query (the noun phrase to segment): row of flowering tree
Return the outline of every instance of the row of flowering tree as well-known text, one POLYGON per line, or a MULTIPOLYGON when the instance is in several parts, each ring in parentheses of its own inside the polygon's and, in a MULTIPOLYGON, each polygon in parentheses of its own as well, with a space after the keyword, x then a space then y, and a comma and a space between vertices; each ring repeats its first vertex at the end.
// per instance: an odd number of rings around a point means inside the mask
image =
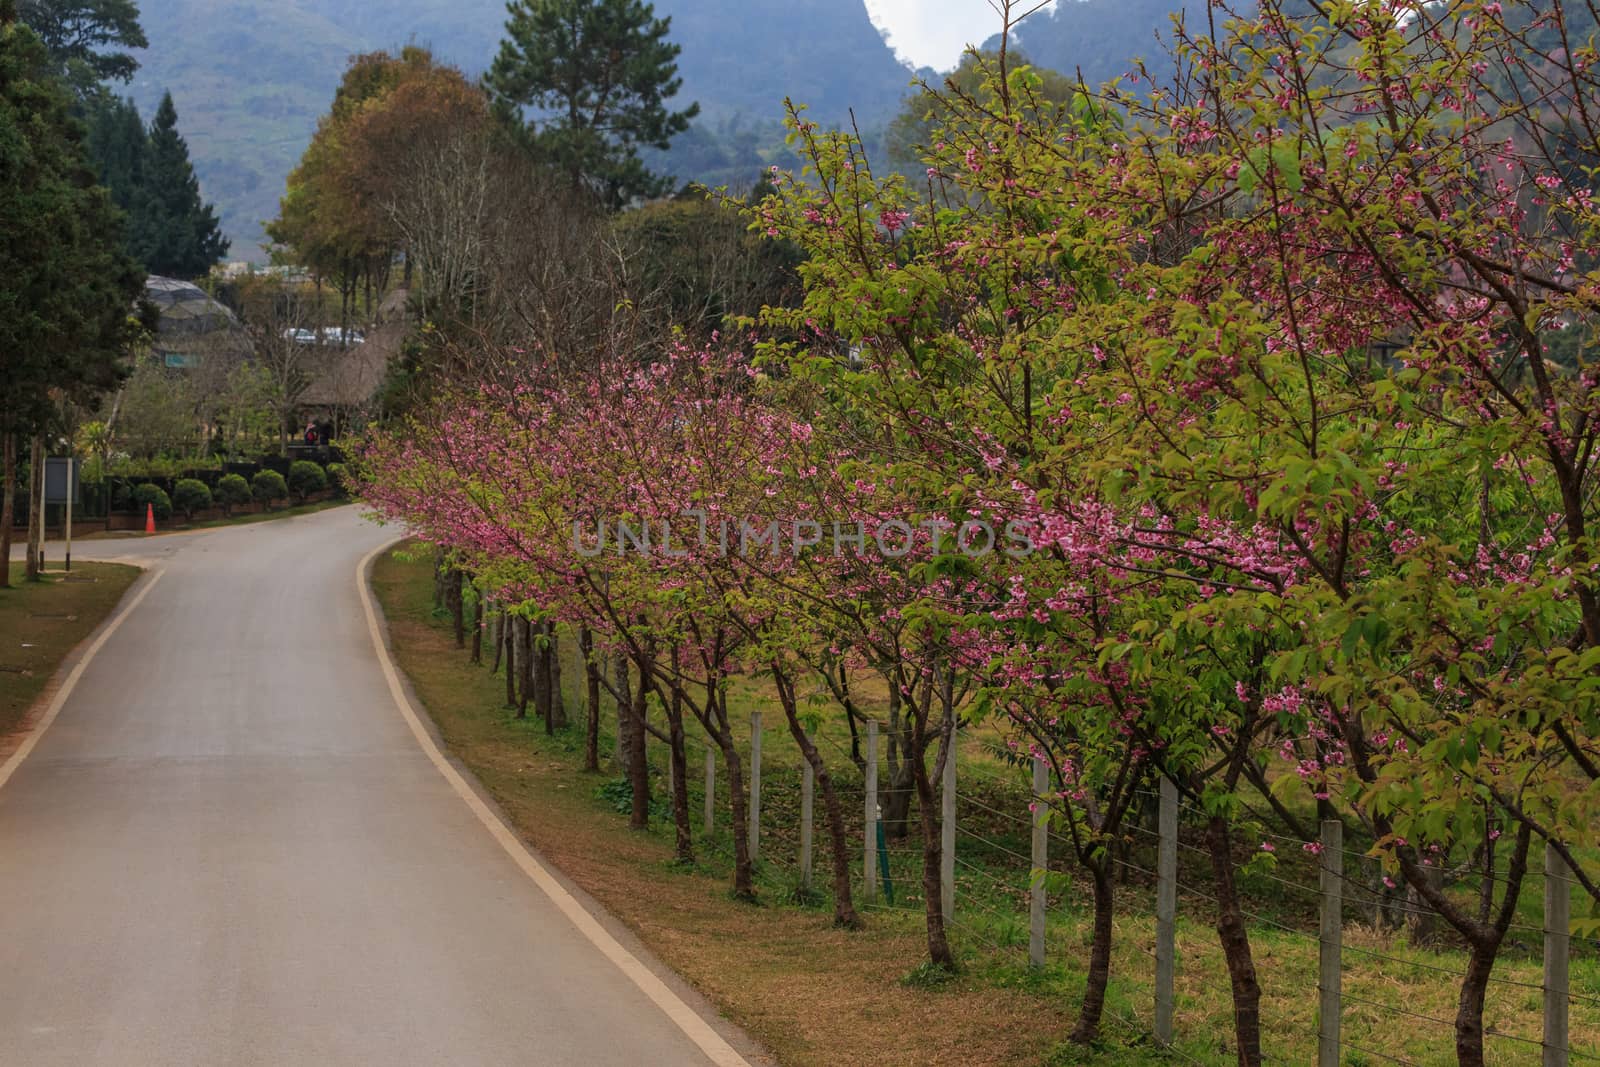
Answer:
POLYGON ((1053 812, 1093 890, 1093 938, 1074 1041, 1096 1040, 1111 972, 1116 846, 1143 786, 1164 775, 1201 809, 1241 1064, 1261 1063, 1260 991, 1236 879, 1241 812, 1258 811, 1316 851, 1318 821, 1337 817, 1467 948, 1454 1037, 1460 1064, 1484 1063, 1483 1000, 1538 845, 1553 846, 1590 902, 1600 902, 1600 872, 1583 860, 1600 820, 1600 599, 1594 555, 1597 297, 1595 12, 1587 7, 1272 1, 1175 31, 1183 77, 1171 87, 1134 81, 1050 104, 1032 72, 997 56, 980 93, 946 92, 924 180, 876 174, 857 140, 790 116, 807 173, 779 175, 751 224, 805 250, 803 307, 770 311, 744 351, 728 343, 572 361, 497 353, 498 374, 440 391, 431 409, 373 439, 363 469, 367 500, 450 552, 498 602, 581 631, 594 680, 615 698, 638 825, 648 819, 647 737, 669 748, 679 855, 691 859, 684 731, 703 731, 732 777, 736 894, 756 894, 726 684, 738 673, 768 678, 823 797, 836 922, 856 926, 844 816, 801 691, 830 691, 851 716, 850 673, 881 676, 896 709, 922 836, 929 959, 954 963, 939 907, 938 777, 960 728, 983 719, 1054 769, 1053 812), (1447 886, 1442 872, 1469 866, 1478 877, 1470 898, 1447 886))

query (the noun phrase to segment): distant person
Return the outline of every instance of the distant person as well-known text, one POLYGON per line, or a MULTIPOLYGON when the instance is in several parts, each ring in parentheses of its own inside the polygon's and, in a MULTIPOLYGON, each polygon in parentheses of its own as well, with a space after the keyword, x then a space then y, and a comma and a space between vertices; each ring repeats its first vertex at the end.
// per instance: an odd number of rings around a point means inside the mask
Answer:
POLYGON ((315 446, 319 444, 319 435, 317 426, 315 422, 311 420, 307 426, 304 435, 304 440, 307 445, 311 446, 315 446))

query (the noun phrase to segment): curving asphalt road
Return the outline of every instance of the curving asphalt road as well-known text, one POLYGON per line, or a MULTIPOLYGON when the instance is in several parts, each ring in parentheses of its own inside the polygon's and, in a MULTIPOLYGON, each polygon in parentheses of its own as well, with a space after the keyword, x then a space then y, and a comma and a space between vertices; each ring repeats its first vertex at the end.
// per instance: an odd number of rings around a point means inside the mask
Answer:
MULTIPOLYGON (((717 1050, 695 1040, 539 888, 424 753, 397 708, 374 648, 354 575, 360 560, 393 536, 346 508, 278 522, 145 540, 79 542, 74 559, 123 559, 152 568, 129 598, 159 579, 89 663, 55 720, 0 790, 0 1064, 39 1065, 653 1065, 706 1064, 717 1050)), ((703 1014, 705 1005, 668 976, 672 994, 703 1014)), ((713 1023, 737 1048, 745 1039, 713 1023)))

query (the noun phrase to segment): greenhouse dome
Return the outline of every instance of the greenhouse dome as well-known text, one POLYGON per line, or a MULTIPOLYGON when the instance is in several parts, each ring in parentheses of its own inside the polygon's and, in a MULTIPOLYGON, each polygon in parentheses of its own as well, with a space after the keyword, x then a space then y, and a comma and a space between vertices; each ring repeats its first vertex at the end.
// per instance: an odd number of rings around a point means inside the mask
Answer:
POLYGON ((237 356, 248 355, 250 344, 236 314, 192 283, 159 276, 150 276, 146 283, 145 297, 159 310, 160 318, 153 348, 169 368, 193 367, 200 356, 209 353, 237 356))
POLYGON ((160 310, 159 334, 193 334, 237 327, 239 322, 233 312, 192 283, 159 276, 150 276, 146 283, 146 298, 160 310))

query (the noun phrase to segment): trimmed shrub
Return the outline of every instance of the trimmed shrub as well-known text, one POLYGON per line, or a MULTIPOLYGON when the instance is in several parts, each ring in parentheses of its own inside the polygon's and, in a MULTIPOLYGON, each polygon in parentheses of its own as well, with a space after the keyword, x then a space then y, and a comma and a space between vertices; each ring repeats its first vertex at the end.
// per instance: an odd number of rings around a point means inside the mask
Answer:
POLYGON ((287 482, 288 487, 303 504, 310 494, 325 489, 328 483, 327 475, 321 466, 311 461, 300 460, 292 463, 289 472, 287 482))
POLYGON ((225 514, 230 515, 233 507, 246 505, 253 499, 250 483, 239 474, 227 474, 219 480, 214 496, 217 502, 224 508, 225 514))
POLYGON ((196 479, 181 479, 175 485, 173 495, 173 505, 184 512, 187 521, 193 521, 194 512, 212 507, 213 499, 210 489, 202 482, 196 479))
POLYGON ((286 498, 288 494, 288 487, 283 477, 273 470, 262 470, 256 474, 252 480, 252 491, 255 499, 259 500, 270 510, 274 501, 286 498))
POLYGON ((342 497, 348 495, 349 491, 346 468, 343 463, 332 462, 327 465, 326 470, 330 486, 342 497))
POLYGON ((173 511, 172 503, 167 493, 157 485, 147 482, 134 487, 131 498, 137 512, 141 514, 146 513, 147 505, 153 508, 155 518, 159 521, 166 521, 170 519, 173 511))

